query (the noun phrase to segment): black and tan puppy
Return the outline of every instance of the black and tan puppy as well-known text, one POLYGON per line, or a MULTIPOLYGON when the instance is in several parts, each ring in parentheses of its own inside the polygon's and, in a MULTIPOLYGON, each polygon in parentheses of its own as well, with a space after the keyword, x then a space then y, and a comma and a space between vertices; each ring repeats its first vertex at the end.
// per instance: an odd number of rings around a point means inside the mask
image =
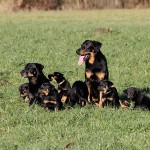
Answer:
POLYGON ((62 104, 59 96, 57 91, 53 85, 49 83, 43 83, 39 89, 38 91, 39 95, 38 96, 40 100, 38 101, 41 101, 41 106, 50 110, 60 110, 62 108, 62 104))
POLYGON ((100 84, 100 81, 102 81, 95 76, 93 74, 90 78, 90 98, 92 103, 98 103, 100 100, 100 96, 99 98, 100 92, 98 89, 98 88, 100 84))
POLYGON ((67 81, 69 80, 66 80, 63 74, 59 72, 55 72, 52 74, 48 75, 48 79, 49 77, 50 81, 53 81, 57 83, 58 85, 58 89, 57 89, 61 99, 62 103, 64 104, 68 103, 69 99, 69 95, 71 87, 69 82, 67 81))
POLYGON ((30 91, 29 83, 25 83, 21 85, 20 84, 19 90, 20 96, 23 98, 24 102, 29 103, 30 103, 30 101, 34 100, 34 96, 30 91))
MULTIPOLYGON (((104 99, 102 100, 103 97, 101 97, 105 95, 104 92, 105 94, 104 90, 100 90, 100 88, 104 88, 106 87, 104 86, 108 86, 106 88, 108 88, 110 93, 110 90, 112 90, 111 93, 111 95, 107 95, 106 93, 106 96, 112 96, 117 99, 117 102, 118 102, 118 98, 119 100, 119 101, 121 108, 125 108, 129 107, 129 102, 125 100, 122 99, 122 100, 119 99, 118 93, 112 82, 111 82, 107 80, 102 80, 101 82, 101 80, 96 78, 95 76, 91 76, 90 81, 91 93, 90 97, 91 95, 91 99, 92 103, 94 103, 100 107, 104 107, 104 106, 106 103, 107 101, 107 104, 111 105, 114 103, 110 103, 112 102, 108 99, 106 99, 104 103, 102 102, 104 99)), ((117 108, 119 106, 118 103, 117 104, 117 108)))
POLYGON ((80 57, 78 63, 80 66, 85 60, 85 80, 87 84, 88 88, 89 96, 88 94, 88 98, 89 104, 91 100, 90 97, 91 93, 89 92, 91 91, 90 86, 90 78, 91 76, 95 76, 97 79, 101 80, 108 79, 109 77, 109 75, 108 70, 106 57, 104 56, 100 50, 102 44, 99 42, 97 41, 87 40, 82 43, 80 48, 76 51, 79 56, 80 54, 80 57))
POLYGON ((81 81, 75 81, 72 86, 70 93, 70 101, 72 105, 72 106, 76 104, 78 104, 82 107, 83 107, 85 106, 88 99, 88 89, 86 83, 85 83, 81 81))
POLYGON ((134 87, 130 87, 126 89, 123 91, 123 93, 126 97, 128 101, 133 101, 134 103, 134 108, 139 108, 137 107, 145 108, 149 110, 150 110, 150 98, 142 93, 140 90, 134 87))
POLYGON ((114 86, 112 82, 107 80, 104 80, 100 81, 100 84, 98 88, 100 92, 100 99, 99 104, 98 102, 99 107, 103 107, 108 104, 109 106, 114 107, 119 107, 120 105, 119 98, 117 90, 114 86))
MULTIPOLYGON (((34 95, 35 99, 38 92, 38 90, 43 83, 48 82, 49 82, 49 81, 43 73, 43 71, 42 71, 44 67, 44 66, 38 63, 30 63, 26 64, 25 68, 20 72, 22 77, 27 78, 28 78, 29 82, 30 90, 30 92, 34 95)), ((34 101, 30 101, 29 105, 31 105, 33 102, 34 101)))

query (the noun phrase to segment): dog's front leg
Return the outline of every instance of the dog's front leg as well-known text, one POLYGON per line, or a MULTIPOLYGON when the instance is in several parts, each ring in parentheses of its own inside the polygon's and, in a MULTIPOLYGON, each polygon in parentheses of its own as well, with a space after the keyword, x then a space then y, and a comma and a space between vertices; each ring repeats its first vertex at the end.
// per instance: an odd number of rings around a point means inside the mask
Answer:
POLYGON ((87 70, 86 69, 85 75, 85 79, 88 89, 88 102, 90 105, 91 101, 91 89, 90 78, 93 74, 91 71, 87 70))
POLYGON ((88 102, 90 105, 91 101, 91 86, 89 81, 87 82, 88 92, 88 102))
POLYGON ((100 91, 99 94, 99 107, 102 108, 103 106, 103 102, 104 104, 102 97, 102 91, 100 91))

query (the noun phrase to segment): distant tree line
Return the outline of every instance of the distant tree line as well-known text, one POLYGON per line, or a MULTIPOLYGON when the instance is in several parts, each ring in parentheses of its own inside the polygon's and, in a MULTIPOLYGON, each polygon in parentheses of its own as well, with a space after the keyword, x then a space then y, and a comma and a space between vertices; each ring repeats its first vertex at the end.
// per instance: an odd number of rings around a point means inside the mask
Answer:
POLYGON ((65 6, 69 8, 82 9, 95 9, 112 8, 131 8, 140 7, 138 6, 143 7, 149 7, 150 5, 150 0, 64 0, 65 4, 65 6))
MULTIPOLYGON (((54 9, 52 10, 61 9, 95 9, 112 8, 127 8, 144 7, 150 7, 150 0, 11 0, 12 4, 13 2, 12 6, 19 9, 40 9, 49 10, 54 9)), ((2 2, 9 3, 10 5, 10 0, 0 0, 0 4, 2 2)))
POLYGON ((22 9, 30 9, 34 8, 39 9, 49 10, 51 9, 55 10, 58 9, 62 9, 63 3, 64 5, 64 0, 19 0, 18 3, 18 7, 22 9))

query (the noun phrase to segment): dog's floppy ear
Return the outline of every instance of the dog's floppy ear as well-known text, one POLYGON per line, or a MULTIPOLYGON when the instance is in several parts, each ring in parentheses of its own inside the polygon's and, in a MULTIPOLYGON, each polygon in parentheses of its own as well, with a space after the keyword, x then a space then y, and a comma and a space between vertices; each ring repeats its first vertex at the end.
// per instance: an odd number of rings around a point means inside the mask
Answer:
POLYGON ((103 44, 98 41, 92 41, 94 48, 95 52, 99 52, 102 45, 103 44))
POLYGON ((39 71, 41 71, 45 68, 44 67, 42 64, 36 63, 35 64, 39 71))
POLYGON ((55 90, 55 88, 51 83, 50 85, 50 93, 53 94, 55 90))
POLYGON ((140 89, 135 88, 135 91, 137 95, 141 93, 140 89))
POLYGON ((107 81, 109 87, 112 87, 113 85, 114 84, 110 81, 107 81))
POLYGON ((49 74, 48 77, 51 82, 52 80, 53 74, 49 74))
POLYGON ((125 89, 124 91, 123 89, 123 94, 126 95, 127 93, 127 89, 125 89))

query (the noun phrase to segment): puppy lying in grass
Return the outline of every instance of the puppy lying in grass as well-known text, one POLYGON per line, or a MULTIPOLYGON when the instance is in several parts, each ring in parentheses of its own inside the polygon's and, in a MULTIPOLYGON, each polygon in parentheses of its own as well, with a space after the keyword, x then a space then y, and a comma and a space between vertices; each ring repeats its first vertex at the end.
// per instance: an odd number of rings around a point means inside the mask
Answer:
POLYGON ((143 108, 145 108, 149 110, 150 110, 150 98, 142 93, 140 90, 134 87, 130 87, 128 88, 123 91, 123 96, 124 94, 129 102, 132 101, 134 102, 134 108, 140 108, 138 107, 143 108))

